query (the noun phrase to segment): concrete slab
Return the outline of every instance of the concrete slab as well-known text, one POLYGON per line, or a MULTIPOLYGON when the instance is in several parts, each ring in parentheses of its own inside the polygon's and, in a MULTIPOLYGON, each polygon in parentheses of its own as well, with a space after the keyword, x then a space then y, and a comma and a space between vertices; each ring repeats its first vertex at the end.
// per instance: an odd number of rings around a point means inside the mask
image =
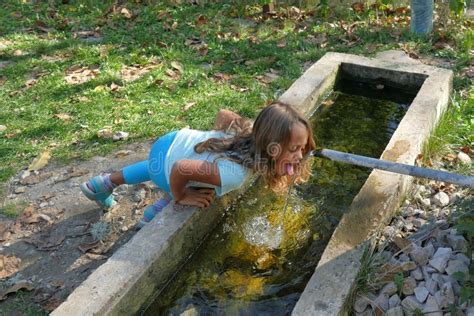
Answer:
MULTIPOLYGON (((144 304, 152 299, 152 295, 164 287, 180 267, 198 247, 204 238, 221 219, 226 208, 235 199, 247 189, 252 179, 240 191, 232 193, 221 199, 208 209, 186 208, 178 210, 171 204, 92 274, 51 315, 128 315, 137 313, 144 304)), ((452 78, 451 72, 423 65, 401 64, 388 60, 370 59, 346 54, 328 53, 310 68, 281 96, 280 100, 292 104, 309 116, 318 100, 333 87, 338 71, 342 68, 364 70, 367 76, 379 77, 385 76, 395 84, 403 85, 407 82, 422 82, 423 86, 414 102, 388 145, 383 157, 398 162, 413 163, 429 130, 441 113, 448 101, 452 78)), ((388 219, 410 182, 411 178, 382 172, 373 172, 351 206, 350 211, 343 217, 294 311, 293 315, 331 315, 339 313, 358 271, 363 242, 388 219)))

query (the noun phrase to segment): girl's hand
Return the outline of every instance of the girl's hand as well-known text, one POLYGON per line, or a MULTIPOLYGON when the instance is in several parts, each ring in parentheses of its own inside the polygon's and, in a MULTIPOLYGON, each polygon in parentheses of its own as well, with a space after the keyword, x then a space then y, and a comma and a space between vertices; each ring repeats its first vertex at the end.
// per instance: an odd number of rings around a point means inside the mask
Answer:
POLYGON ((202 208, 207 208, 215 198, 215 191, 212 189, 205 189, 185 188, 183 197, 176 201, 176 203, 181 205, 196 206, 202 208))

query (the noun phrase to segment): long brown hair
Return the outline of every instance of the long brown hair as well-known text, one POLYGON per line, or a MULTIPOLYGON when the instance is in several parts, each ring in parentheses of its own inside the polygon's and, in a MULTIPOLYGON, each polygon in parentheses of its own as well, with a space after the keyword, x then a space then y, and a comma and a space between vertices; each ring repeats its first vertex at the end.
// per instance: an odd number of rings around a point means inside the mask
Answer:
POLYGON ((276 192, 283 192, 291 182, 301 183, 309 178, 311 170, 310 162, 308 159, 304 159, 295 171, 297 175, 295 179, 289 176, 278 176, 275 171, 275 162, 282 151, 289 143, 293 127, 299 123, 305 126, 308 132, 308 140, 303 152, 304 157, 315 148, 312 129, 308 121, 295 109, 290 105, 280 102, 275 102, 265 108, 260 112, 252 126, 251 121, 244 119, 236 120, 229 128, 234 136, 222 138, 212 138, 200 143, 195 146, 195 151, 199 153, 206 151, 217 153, 225 153, 227 158, 237 162, 254 171, 262 175, 270 188, 276 192))

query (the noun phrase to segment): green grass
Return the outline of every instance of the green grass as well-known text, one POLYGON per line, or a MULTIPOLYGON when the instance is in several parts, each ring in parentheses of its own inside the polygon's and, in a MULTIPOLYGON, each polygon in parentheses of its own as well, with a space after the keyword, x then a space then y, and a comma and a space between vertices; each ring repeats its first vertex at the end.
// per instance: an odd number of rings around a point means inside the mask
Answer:
MULTIPOLYGON (((431 160, 439 160, 449 154, 457 153, 463 147, 471 148, 474 143, 474 95, 471 91, 469 99, 463 99, 459 93, 454 93, 453 97, 447 110, 443 115, 424 146, 423 151, 424 161, 427 162, 431 160)), ((470 175, 474 175, 474 169, 473 165, 454 164, 454 169, 460 173, 470 175)))
POLYGON ((16 218, 22 213, 26 206, 26 202, 20 202, 18 203, 11 203, 7 204, 2 207, 0 207, 0 215, 2 215, 8 218, 14 219, 16 218))
POLYGON ((13 298, 6 301, 1 304, 0 312, 4 315, 13 315, 36 316, 41 316, 48 315, 48 312, 42 308, 38 305, 32 303, 33 292, 18 291, 13 298))
MULTIPOLYGON (((304 62, 315 62, 328 51, 346 52, 371 56, 381 50, 405 48, 434 56, 441 54, 455 62, 454 71, 458 72, 469 63, 469 49, 472 45, 472 33, 467 26, 447 33, 454 41, 454 51, 432 49, 438 33, 428 38, 419 38, 411 35, 406 24, 395 23, 382 15, 375 26, 374 10, 357 14, 345 8, 338 10, 338 15, 322 15, 318 11, 299 20, 282 16, 287 10, 280 7, 279 18, 263 19, 258 5, 236 5, 230 1, 200 5, 183 4, 178 6, 130 1, 122 5, 135 15, 132 19, 127 19, 119 12, 110 12, 114 1, 76 1, 65 4, 55 1, 32 3, 13 0, 6 0, 1 3, 0 18, 0 61, 7 61, 11 63, 0 70, 0 78, 6 78, 6 82, 0 86, 0 125, 6 125, 8 129, 0 133, 0 182, 4 182, 31 162, 33 158, 46 149, 50 149, 54 160, 67 163, 72 159, 87 159, 94 155, 108 153, 124 143, 99 138, 96 132, 109 125, 114 132, 125 131, 130 133, 129 143, 155 138, 168 131, 188 126, 199 129, 209 129, 219 108, 227 108, 252 118, 259 109, 285 91, 302 74, 304 62), (67 69, 74 65, 97 67, 101 72, 90 81, 76 85, 68 85, 64 79, 67 69), (161 65, 134 82, 125 82, 119 73, 123 66, 148 65, 151 60, 158 60, 161 65), (344 40, 350 40, 339 23, 343 19, 345 26, 357 22, 353 32, 361 40, 351 48, 344 40), (102 38, 101 42, 88 42, 74 36, 74 32, 97 30, 102 38), (208 45, 208 54, 202 55, 193 47, 185 44, 189 38, 199 38, 208 45), (181 62, 184 70, 177 81, 165 75, 173 61, 181 62), (269 84, 263 84, 255 78, 271 69, 277 70, 280 77, 269 84), (42 73, 35 85, 27 89, 24 84, 32 75, 42 73), (224 73, 233 76, 229 81, 214 80, 217 73, 224 73), (323 46, 310 40, 324 34, 327 38, 323 46), (73 118, 68 121, 59 120, 54 115, 66 113, 73 118), (188 101, 197 103, 185 113, 183 108, 188 101), (107 88, 112 83, 120 85, 121 90, 113 91, 107 88), (205 16, 205 23, 197 24, 199 15, 205 16), (44 56, 61 58, 51 61, 46 60, 44 56), (278 47, 283 39, 286 45, 278 47)), ((456 75, 455 87, 458 91, 465 90, 471 81, 456 75)))

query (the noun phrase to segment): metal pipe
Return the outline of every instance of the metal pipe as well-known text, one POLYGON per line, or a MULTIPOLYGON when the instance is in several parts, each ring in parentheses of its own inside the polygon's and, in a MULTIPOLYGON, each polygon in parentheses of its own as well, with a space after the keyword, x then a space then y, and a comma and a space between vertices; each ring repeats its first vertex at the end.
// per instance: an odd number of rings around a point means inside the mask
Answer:
POLYGON ((346 153, 328 149, 322 149, 311 152, 311 156, 326 158, 335 161, 376 169, 385 170, 391 172, 418 177, 426 178, 470 187, 474 189, 474 177, 425 168, 404 164, 372 158, 354 154, 346 153))

